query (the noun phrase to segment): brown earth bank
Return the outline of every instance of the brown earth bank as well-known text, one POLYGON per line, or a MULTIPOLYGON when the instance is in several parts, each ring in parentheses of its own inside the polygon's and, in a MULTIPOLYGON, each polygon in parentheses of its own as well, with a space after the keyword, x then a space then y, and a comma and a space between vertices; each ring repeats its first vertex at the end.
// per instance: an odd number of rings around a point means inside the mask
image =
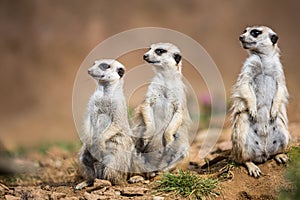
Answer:
MULTIPOLYGON (((83 180, 78 171, 77 152, 70 152, 61 147, 54 146, 42 151, 29 151, 25 156, 16 158, 10 161, 12 166, 20 166, 16 169, 28 171, 14 176, 0 176, 0 199, 94 199, 186 199, 188 198, 172 193, 159 193, 154 189, 156 185, 156 181, 160 179, 161 175, 152 180, 141 181, 140 183, 133 184, 129 184, 125 186, 111 186, 110 182, 103 180, 96 180, 95 184, 82 190, 74 190, 76 184, 83 180)), ((245 167, 240 165, 235 164, 229 159, 231 144, 228 139, 230 136, 230 130, 223 130, 222 135, 210 153, 204 159, 200 159, 197 155, 201 147, 204 132, 200 131, 190 149, 192 159, 190 165, 189 170, 202 176, 209 176, 219 179, 217 192, 220 194, 208 196, 209 199, 237 199, 241 200, 252 199, 258 200, 269 199, 277 199, 281 190, 292 191, 293 185, 284 178, 287 166, 278 164, 273 160, 269 160, 265 163, 259 165, 263 175, 259 178, 254 178, 249 176, 245 167)), ((300 125, 293 124, 291 129, 294 136, 300 125)), ((300 141, 293 140, 294 146, 300 141)))

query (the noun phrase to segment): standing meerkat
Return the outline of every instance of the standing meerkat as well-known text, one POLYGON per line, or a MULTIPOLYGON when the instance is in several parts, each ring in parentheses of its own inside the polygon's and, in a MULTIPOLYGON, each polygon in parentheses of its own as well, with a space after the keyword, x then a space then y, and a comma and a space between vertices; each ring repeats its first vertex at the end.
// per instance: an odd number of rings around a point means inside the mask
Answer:
POLYGON ((81 189, 93 183, 95 178, 106 179, 112 182, 112 184, 121 184, 125 183, 131 166, 131 154, 134 148, 134 145, 131 138, 131 132, 128 121, 127 112, 127 108, 123 91, 123 76, 125 71, 125 67, 117 61, 112 59, 105 59, 95 61, 94 65, 88 70, 88 74, 97 81, 97 88, 90 98, 87 108, 86 115, 84 121, 84 127, 82 140, 83 144, 79 154, 79 161, 85 176, 86 180, 76 186, 76 189, 81 189))
POLYGON ((251 176, 258 177, 261 175, 261 170, 253 163, 260 163, 264 162, 271 157, 275 156, 275 160, 280 163, 285 163, 288 159, 287 155, 283 154, 288 144, 290 137, 288 129, 288 121, 286 111, 286 105, 288 101, 288 92, 286 86, 284 72, 280 60, 279 49, 277 44, 278 38, 277 34, 269 28, 264 26, 256 26, 252 27, 248 27, 239 38, 242 44, 243 48, 248 50, 249 55, 242 68, 241 72, 233 89, 232 99, 233 103, 232 110, 232 135, 233 149, 232 154, 235 160, 246 165, 251 176))
POLYGON ((187 108, 185 88, 182 78, 182 59, 180 51, 175 45, 168 43, 152 44, 150 50, 143 55, 144 60, 152 65, 155 72, 154 78, 148 88, 144 102, 137 107, 133 122, 134 122, 133 134, 138 138, 136 145, 137 151, 143 155, 148 164, 148 168, 152 171, 165 171, 173 169, 177 167, 184 168, 188 161, 189 137, 189 130, 190 118, 187 108))

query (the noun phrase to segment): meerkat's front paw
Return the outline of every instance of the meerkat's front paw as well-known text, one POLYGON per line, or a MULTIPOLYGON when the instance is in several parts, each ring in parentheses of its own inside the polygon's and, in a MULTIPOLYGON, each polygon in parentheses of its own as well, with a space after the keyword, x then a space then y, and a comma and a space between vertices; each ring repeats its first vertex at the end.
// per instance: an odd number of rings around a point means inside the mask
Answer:
POLYGON ((252 120, 256 119, 257 114, 257 110, 256 106, 251 107, 253 108, 249 108, 249 111, 250 117, 252 120))
POLYGON ((278 163, 282 164, 286 163, 288 160, 288 156, 285 154, 279 154, 275 156, 275 159, 278 163))
POLYGON ((165 133, 163 136, 163 142, 164 146, 167 146, 173 142, 175 138, 174 139, 174 134, 166 132, 165 133))
POLYGON ((248 170, 250 176, 254 176, 256 178, 260 177, 260 176, 262 173, 259 167, 257 166, 252 162, 246 162, 245 164, 248 170))
POLYGON ((147 129, 143 134, 143 138, 146 139, 150 140, 153 136, 154 132, 155 131, 151 128, 147 128, 147 129))
POLYGON ((99 145, 102 149, 105 149, 106 147, 106 142, 105 141, 101 141, 99 145))

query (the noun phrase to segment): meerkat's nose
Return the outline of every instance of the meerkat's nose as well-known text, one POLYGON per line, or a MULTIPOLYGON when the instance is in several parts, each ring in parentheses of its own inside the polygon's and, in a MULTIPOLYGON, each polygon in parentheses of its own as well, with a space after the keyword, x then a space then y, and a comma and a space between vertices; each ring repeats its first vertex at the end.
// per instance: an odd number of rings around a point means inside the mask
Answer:
POLYGON ((91 74, 91 69, 88 69, 88 74, 91 74))
POLYGON ((244 41, 245 37, 246 36, 240 35, 239 38, 240 41, 244 41))
POLYGON ((149 59, 149 55, 148 54, 144 54, 143 59, 147 61, 149 59))

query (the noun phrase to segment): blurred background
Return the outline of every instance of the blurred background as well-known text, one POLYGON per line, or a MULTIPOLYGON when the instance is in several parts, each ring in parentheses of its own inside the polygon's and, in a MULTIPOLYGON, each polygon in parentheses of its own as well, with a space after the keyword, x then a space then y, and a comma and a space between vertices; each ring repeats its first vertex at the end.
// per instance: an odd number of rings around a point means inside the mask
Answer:
MULTIPOLYGON (((279 44, 282 54, 282 61, 291 97, 288 112, 291 123, 296 123, 300 121, 300 83, 299 76, 300 28, 299 24, 300 14, 300 1, 294 0, 277 1, 271 0, 260 1, 256 0, 246 1, 234 0, 220 1, 190 0, 186 1, 180 0, 109 0, 33 0, 29 1, 11 0, 0 0, 0 89, 1 93, 0 106, 0 140, 6 148, 11 149, 21 146, 30 146, 48 142, 62 141, 73 142, 79 141, 72 115, 72 90, 77 71, 83 60, 95 46, 110 36, 129 29, 148 26, 170 28, 190 36, 202 45, 212 57, 221 72, 225 85, 227 94, 229 94, 247 54, 241 47, 238 37, 248 25, 259 25, 263 24, 271 27, 280 36, 279 44)), ((143 51, 132 55, 121 61, 129 68, 142 61, 143 51)), ((199 83, 198 95, 200 100, 206 93, 205 87, 199 83)), ((182 71, 188 80, 192 72, 187 69, 182 71)))

